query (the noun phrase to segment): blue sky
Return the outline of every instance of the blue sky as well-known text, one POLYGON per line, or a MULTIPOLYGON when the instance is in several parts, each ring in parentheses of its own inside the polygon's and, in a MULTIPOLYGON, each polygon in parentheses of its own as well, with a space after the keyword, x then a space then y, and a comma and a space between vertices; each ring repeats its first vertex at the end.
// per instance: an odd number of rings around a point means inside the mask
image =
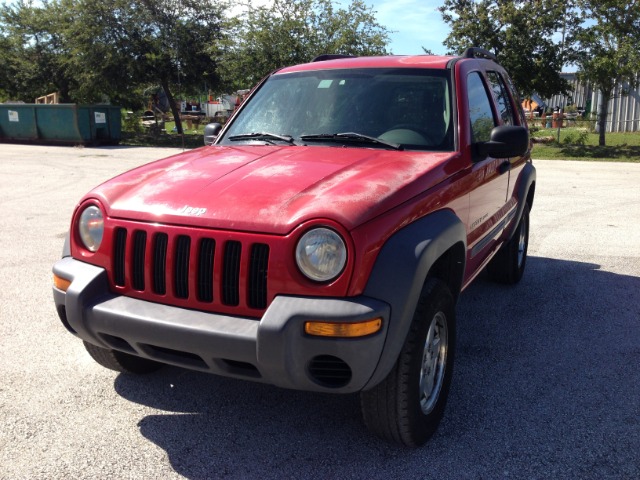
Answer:
MULTIPOLYGON (((449 32, 449 27, 443 22, 441 13, 436 9, 444 3, 440 0, 365 0, 366 4, 372 6, 379 23, 394 32, 390 36, 390 48, 393 54, 423 54, 422 46, 430 49, 437 54, 444 54, 446 50, 442 43, 449 32)), ((337 2, 346 5, 351 3, 347 0, 341 0, 337 2)))

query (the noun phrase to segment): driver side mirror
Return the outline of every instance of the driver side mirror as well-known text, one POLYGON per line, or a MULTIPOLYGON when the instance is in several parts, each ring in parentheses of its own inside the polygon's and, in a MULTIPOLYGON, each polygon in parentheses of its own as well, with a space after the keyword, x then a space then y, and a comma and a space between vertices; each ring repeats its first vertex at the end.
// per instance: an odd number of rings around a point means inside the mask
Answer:
POLYGON ((525 154, 529 147, 529 132, 525 127, 519 126, 499 126, 492 129, 489 142, 482 142, 477 144, 477 150, 479 155, 484 158, 488 156, 495 158, 505 158, 521 156, 525 154))
POLYGON ((204 145, 211 145, 213 144, 222 128, 222 125, 219 123, 210 123, 205 126, 204 131, 204 145))

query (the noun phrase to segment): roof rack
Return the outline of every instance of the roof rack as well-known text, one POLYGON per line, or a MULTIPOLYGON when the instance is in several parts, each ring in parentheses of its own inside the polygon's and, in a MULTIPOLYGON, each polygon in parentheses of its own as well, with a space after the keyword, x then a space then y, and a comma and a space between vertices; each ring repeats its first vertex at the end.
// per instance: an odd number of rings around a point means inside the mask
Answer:
POLYGON ((317 62, 330 60, 348 58, 356 58, 356 56, 355 55, 335 54, 323 54, 318 56, 317 56, 311 61, 313 62, 317 62))
POLYGON ((468 58, 487 58, 497 62, 497 56, 485 49, 477 47, 468 47, 464 52, 461 57, 468 58))

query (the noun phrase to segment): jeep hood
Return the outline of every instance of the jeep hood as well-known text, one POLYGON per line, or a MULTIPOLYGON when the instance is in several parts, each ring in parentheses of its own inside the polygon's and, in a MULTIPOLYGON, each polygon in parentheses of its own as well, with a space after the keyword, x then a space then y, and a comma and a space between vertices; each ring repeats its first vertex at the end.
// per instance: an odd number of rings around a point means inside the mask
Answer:
POLYGON ((211 228, 285 234, 306 220, 322 218, 335 220, 350 230, 418 194, 446 177, 445 164, 453 153, 410 152, 363 148, 288 146, 249 146, 233 147, 214 146, 202 148, 148 164, 116 177, 93 190, 86 198, 96 198, 104 205, 110 217, 140 221, 211 228))

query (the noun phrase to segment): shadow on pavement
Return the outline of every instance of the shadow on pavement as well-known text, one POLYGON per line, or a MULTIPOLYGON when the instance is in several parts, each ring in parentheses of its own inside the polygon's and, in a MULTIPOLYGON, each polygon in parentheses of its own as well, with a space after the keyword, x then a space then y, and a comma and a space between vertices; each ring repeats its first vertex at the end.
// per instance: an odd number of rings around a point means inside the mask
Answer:
POLYGON ((146 416, 138 423, 142 435, 166 451, 175 472, 188 478, 291 478, 401 478, 416 471, 425 471, 425 478, 531 478, 539 476, 585 478, 619 477, 639 478, 640 424, 640 278, 601 271, 598 265, 529 256, 526 275, 517 287, 498 286, 481 277, 461 296, 458 305, 458 354, 447 412, 437 435, 423 449, 409 450, 379 441, 367 432, 360 419, 358 396, 335 396, 293 391, 173 368, 146 377, 118 376, 114 387, 123 398, 165 412, 146 416))

